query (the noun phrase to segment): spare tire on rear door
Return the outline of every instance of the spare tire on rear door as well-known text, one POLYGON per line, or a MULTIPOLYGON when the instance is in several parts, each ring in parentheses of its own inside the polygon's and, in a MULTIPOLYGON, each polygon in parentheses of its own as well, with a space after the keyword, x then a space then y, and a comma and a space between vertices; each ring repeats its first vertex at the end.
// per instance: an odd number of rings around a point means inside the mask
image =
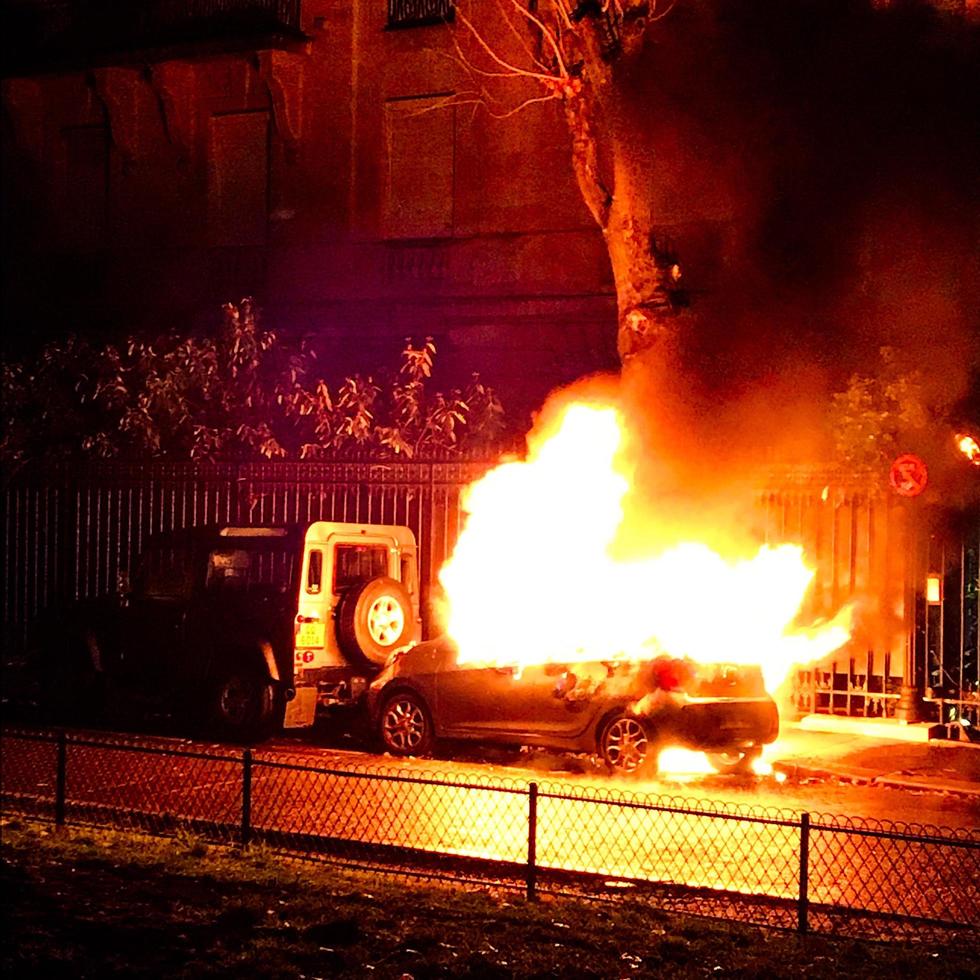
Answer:
POLYGON ((412 631, 413 615, 411 597, 403 584, 389 576, 363 580, 353 585, 340 600, 336 622, 338 643, 343 652, 354 660, 375 666, 383 665, 391 653, 405 643, 412 631))

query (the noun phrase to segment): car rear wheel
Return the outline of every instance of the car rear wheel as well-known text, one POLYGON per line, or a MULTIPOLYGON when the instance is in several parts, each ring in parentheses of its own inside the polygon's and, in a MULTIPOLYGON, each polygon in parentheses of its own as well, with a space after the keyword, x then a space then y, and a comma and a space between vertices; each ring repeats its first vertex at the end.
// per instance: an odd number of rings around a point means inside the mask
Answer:
POLYGON ((724 774, 738 774, 751 772, 753 762, 760 756, 762 751, 761 747, 754 747, 745 749, 735 748, 720 752, 707 752, 706 756, 709 763, 717 772, 724 774))
POLYGON ((603 728, 599 743, 600 755, 610 771, 617 773, 647 773, 654 767, 656 756, 651 734, 642 720, 632 715, 621 713, 609 719, 603 728))
POLYGON ((402 691, 394 694, 386 700, 380 715, 380 735, 384 748, 396 755, 405 756, 425 755, 431 750, 434 740, 431 720, 426 706, 418 696, 409 691, 402 691))
POLYGON ((272 735, 277 726, 279 701, 274 684, 258 671, 232 668, 219 675, 212 688, 210 712, 212 722, 219 735, 232 741, 249 742, 264 740, 272 735))

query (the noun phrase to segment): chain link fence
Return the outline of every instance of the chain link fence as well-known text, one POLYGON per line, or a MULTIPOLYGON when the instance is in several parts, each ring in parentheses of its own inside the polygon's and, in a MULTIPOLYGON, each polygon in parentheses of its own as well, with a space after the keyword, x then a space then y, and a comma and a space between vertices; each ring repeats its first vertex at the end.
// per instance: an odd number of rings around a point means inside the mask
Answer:
POLYGON ((6 729, 0 736, 3 763, 0 788, 3 809, 63 824, 94 825, 160 835, 192 834, 209 841, 243 846, 258 843, 293 854, 412 877, 490 883, 524 890, 530 898, 541 891, 605 900, 627 897, 659 908, 808 931, 874 938, 938 938, 980 944, 980 832, 718 803, 518 779, 360 766, 333 769, 317 764, 316 757, 218 747, 207 752, 158 747, 138 738, 6 729))

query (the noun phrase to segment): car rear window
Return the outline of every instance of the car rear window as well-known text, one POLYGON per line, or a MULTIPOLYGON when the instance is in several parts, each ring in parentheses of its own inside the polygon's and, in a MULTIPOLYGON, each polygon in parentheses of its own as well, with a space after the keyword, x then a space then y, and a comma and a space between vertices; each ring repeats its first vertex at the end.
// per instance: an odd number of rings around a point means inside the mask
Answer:
POLYGON ((337 545, 335 551, 334 592, 338 593, 359 581, 388 575, 388 548, 383 545, 337 545))
POLYGON ((712 665, 699 665, 689 692, 692 696, 707 698, 740 697, 758 697, 766 694, 760 666, 740 666, 728 664, 714 664, 712 665))
POLYGON ((288 550, 264 549, 218 548, 211 551, 209 555, 206 584, 208 588, 251 591, 286 591, 291 587, 295 562, 294 556, 288 550))
POLYGON ((154 598, 187 598, 193 587, 193 577, 187 552, 178 547, 160 547, 151 549, 144 553, 137 568, 133 583, 136 594, 154 598))

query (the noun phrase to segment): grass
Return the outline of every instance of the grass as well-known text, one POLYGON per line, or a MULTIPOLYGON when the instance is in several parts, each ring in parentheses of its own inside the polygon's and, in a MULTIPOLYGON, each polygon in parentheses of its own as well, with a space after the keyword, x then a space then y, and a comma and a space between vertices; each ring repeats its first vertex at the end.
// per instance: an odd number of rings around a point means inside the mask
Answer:
POLYGON ((947 980, 980 976, 968 950, 912 945, 843 941, 673 915, 644 908, 547 898, 529 903, 513 892, 425 885, 381 875, 356 873, 285 858, 258 847, 243 851, 216 847, 189 836, 166 840, 92 830, 55 830, 50 825, 9 819, 4 821, 0 881, 4 897, 0 968, 6 978, 226 977, 261 978, 369 977, 373 978, 648 977, 879 977, 947 980))

